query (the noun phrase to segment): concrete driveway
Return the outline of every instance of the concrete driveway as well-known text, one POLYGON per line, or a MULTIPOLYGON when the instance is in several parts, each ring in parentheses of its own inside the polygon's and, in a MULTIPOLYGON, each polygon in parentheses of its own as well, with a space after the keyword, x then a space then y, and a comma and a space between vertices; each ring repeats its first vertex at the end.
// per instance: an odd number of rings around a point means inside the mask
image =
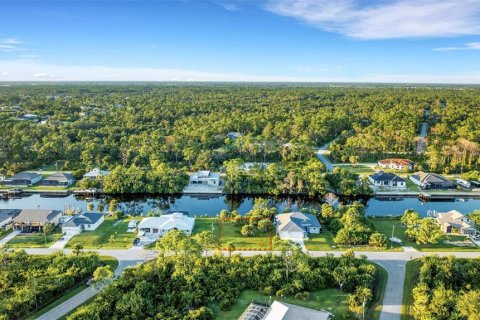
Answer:
POLYGON ((0 240, 0 246, 5 244, 16 236, 22 232, 18 230, 15 230, 0 240))

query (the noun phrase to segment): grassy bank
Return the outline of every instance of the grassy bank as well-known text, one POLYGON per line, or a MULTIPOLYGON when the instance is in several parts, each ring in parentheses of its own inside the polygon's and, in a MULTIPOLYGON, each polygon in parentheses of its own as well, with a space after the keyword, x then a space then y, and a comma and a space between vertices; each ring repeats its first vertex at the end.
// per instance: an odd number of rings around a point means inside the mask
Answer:
POLYGON ((405 280, 403 290, 403 296, 402 313, 401 320, 411 320, 412 318, 410 315, 410 309, 413 304, 412 292, 415 285, 418 280, 418 272, 421 265, 421 259, 416 259, 407 262, 406 267, 405 280))

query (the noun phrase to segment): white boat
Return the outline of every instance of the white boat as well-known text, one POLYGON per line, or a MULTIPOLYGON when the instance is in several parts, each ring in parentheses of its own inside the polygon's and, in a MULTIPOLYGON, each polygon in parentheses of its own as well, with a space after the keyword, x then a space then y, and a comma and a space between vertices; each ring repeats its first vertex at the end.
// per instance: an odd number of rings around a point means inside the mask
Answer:
POLYGON ((403 241, 400 239, 396 237, 391 237, 388 239, 392 242, 399 244, 403 244, 403 241))

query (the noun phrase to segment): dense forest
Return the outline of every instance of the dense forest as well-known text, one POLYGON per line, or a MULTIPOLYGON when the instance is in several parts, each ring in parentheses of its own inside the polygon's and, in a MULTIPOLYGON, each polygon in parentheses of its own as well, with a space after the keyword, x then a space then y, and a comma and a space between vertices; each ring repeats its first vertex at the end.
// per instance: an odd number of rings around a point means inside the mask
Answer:
POLYGON ((62 294, 76 286, 81 281, 92 275, 101 262, 97 254, 80 252, 67 256, 60 252, 46 256, 39 256, 29 255, 23 250, 14 251, 0 250, 0 319, 22 319, 56 299, 62 294))
MULTIPOLYGON (((349 294, 349 305, 353 313, 361 312, 363 302, 371 303, 376 289, 377 269, 364 258, 356 258, 352 251, 339 258, 330 255, 320 258, 312 258, 302 252, 299 246, 290 242, 278 242, 275 247, 282 253, 278 256, 271 254, 245 258, 238 255, 229 257, 217 255, 206 257, 202 256, 202 246, 197 240, 203 237, 188 237, 179 231, 171 231, 156 244, 160 253, 157 260, 125 271, 122 277, 113 283, 103 291, 90 303, 80 308, 67 319, 169 319, 174 320, 213 319, 216 310, 230 310, 242 291, 249 289, 258 291, 264 294, 278 297, 295 296, 307 298, 310 292, 328 288, 339 288, 344 292, 349 294), (173 255, 164 255, 173 251, 173 255)), ((351 315, 345 314, 343 319, 350 319, 351 315)))
POLYGON ((418 282, 413 290, 413 304, 410 309, 410 314, 417 320, 426 319, 449 320, 474 320, 479 319, 480 301, 480 280, 478 276, 480 269, 480 259, 456 259, 452 257, 444 257, 432 256, 422 258, 418 272, 418 282))
MULTIPOLYGON (((18 85, 0 88, 0 173, 9 175, 22 170, 55 164, 59 169, 76 171, 78 177, 86 170, 95 167, 111 170, 119 166, 126 171, 143 171, 139 184, 149 185, 160 179, 158 173, 168 172, 167 176, 180 176, 197 169, 221 170, 228 164, 231 169, 243 162, 274 163, 278 165, 267 169, 270 176, 254 185, 244 181, 255 177, 255 173, 226 173, 237 178, 226 187, 233 193, 267 191, 274 194, 286 186, 294 193, 317 194, 325 188, 324 182, 311 172, 323 170, 320 163, 315 163, 314 148, 336 139, 330 147, 334 161, 347 162, 354 156, 361 161, 374 161, 387 156, 409 157, 417 161, 417 169, 445 172, 463 172, 479 169, 480 117, 480 88, 380 87, 294 85, 201 84, 197 85, 162 84, 90 84, 18 85), (418 153, 417 145, 422 121, 428 124, 425 152, 418 153)), ((164 180, 158 190, 154 186, 151 192, 181 189, 184 179, 171 178, 164 180)), ((114 191, 121 190, 127 182, 109 186, 114 191)))

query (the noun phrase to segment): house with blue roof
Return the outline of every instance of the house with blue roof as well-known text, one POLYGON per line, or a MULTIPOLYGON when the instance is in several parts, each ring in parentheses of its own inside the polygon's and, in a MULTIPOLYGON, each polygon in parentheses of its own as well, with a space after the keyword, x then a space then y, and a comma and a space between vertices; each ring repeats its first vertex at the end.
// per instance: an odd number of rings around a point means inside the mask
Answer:
POLYGON ((319 234, 321 230, 321 226, 319 221, 315 215, 298 212, 287 213, 279 214, 275 216, 275 221, 277 233, 281 239, 286 240, 293 240, 308 239, 310 234, 319 234))
POLYGON ((104 215, 100 213, 88 212, 73 216, 72 218, 65 222, 62 226, 62 231, 66 236, 79 234, 85 230, 92 231, 96 229, 103 223, 104 219, 104 215))

